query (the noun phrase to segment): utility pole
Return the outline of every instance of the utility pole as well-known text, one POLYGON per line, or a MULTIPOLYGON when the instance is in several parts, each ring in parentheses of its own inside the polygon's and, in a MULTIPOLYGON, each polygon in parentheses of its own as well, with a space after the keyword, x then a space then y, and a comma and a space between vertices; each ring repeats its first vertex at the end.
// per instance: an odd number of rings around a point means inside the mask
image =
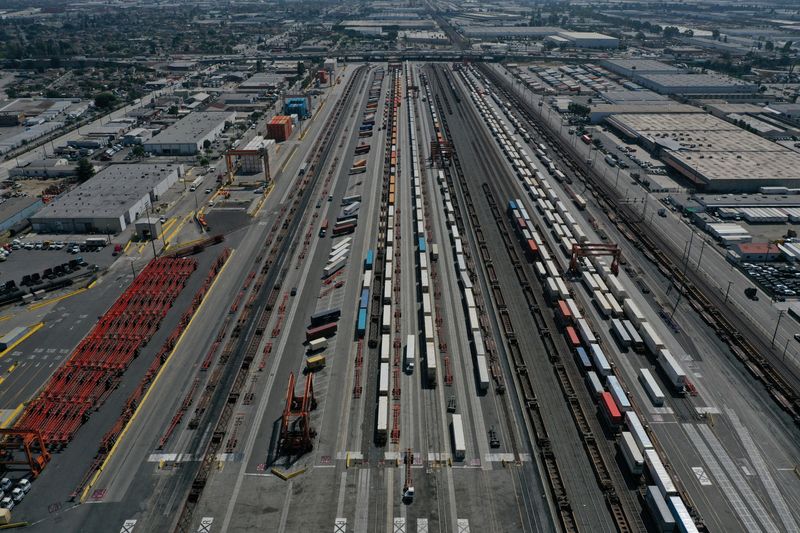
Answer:
POLYGON ((774 346, 774 342, 776 337, 779 325, 784 312, 783 310, 780 310, 776 325, 771 341, 771 346, 774 346))
POLYGON ((724 302, 727 303, 728 299, 729 292, 731 287, 733 283, 733 281, 729 281, 728 284, 727 289, 725 293, 725 298, 724 302))

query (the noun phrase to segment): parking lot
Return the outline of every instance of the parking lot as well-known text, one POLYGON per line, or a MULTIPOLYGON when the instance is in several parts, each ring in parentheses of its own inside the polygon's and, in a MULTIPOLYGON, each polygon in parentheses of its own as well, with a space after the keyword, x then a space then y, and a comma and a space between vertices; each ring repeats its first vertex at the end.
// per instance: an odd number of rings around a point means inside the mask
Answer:
POLYGON ((788 263, 771 263, 757 264, 745 262, 741 264, 741 268, 765 293, 777 299, 790 298, 795 298, 800 292, 800 268, 788 263))
POLYGON ((83 242, 73 241, 64 241, 63 246, 44 249, 43 241, 24 240, 28 243, 42 242, 42 247, 37 249, 35 244, 32 250, 24 247, 12 249, 0 266, 0 279, 3 283, 14 280, 17 285, 21 285, 24 276, 37 273, 41 276, 47 271, 65 263, 81 258, 89 265, 97 264, 99 268, 104 268, 110 265, 115 259, 113 255, 114 244, 92 250, 86 247, 83 242), (77 245, 78 253, 69 252, 77 245), (83 243, 83 250, 80 249, 83 243))

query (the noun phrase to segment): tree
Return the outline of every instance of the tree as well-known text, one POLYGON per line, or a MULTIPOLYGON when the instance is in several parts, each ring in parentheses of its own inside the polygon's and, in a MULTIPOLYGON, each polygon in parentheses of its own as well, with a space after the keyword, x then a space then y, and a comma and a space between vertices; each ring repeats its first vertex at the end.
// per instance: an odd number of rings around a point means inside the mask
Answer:
POLYGON ((108 109, 113 107, 116 102, 116 97, 113 93, 109 92, 101 92, 95 96, 94 100, 94 104, 97 108, 104 109, 108 109))
POLYGON ((256 62, 255 68, 256 72, 260 72, 259 73, 263 71, 263 61, 260 59, 259 58, 256 62))
POLYGON ((77 177, 79 182, 82 183, 86 181, 92 177, 95 173, 94 167, 90 161, 86 158, 81 158, 78 163, 76 170, 77 177))
POLYGON ((141 158, 145 156, 145 151, 142 145, 141 144, 137 144, 132 148, 131 153, 132 155, 137 158, 141 158))
POLYGON ((167 113, 173 115, 177 115, 179 110, 178 106, 177 105, 173 105, 169 107, 167 113))
POLYGON ((666 26, 668 27, 664 27, 662 33, 665 38, 669 38, 677 36, 680 32, 678 28, 674 26, 666 26))
POLYGON ((783 53, 784 53, 788 54, 790 51, 793 44, 793 41, 789 40, 787 41, 786 41, 783 47, 783 53))
POLYGON ((297 64, 297 75, 301 77, 304 75, 306 68, 304 62, 300 61, 297 64))
POLYGON ((770 51, 774 50, 774 45, 773 41, 769 40, 767 41, 766 41, 764 46, 766 51, 770 51))
POLYGON ((203 143, 203 147, 205 150, 209 150, 209 147, 210 149, 212 143, 211 142, 209 139, 205 139, 203 143))

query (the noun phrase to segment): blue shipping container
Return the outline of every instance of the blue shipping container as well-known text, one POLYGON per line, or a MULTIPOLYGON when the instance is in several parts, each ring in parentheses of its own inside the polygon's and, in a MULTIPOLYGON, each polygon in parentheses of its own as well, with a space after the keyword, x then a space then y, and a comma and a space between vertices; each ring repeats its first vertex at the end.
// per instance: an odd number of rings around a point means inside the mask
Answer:
POLYGON ((576 350, 580 363, 584 370, 592 370, 592 364, 590 359, 586 351, 583 347, 578 347, 576 350))
POLYGON ((517 205, 515 201, 514 200, 510 200, 508 204, 508 207, 509 211, 512 211, 517 209, 517 205))
POLYGON ((422 252, 426 252, 426 243, 424 237, 419 237, 418 242, 419 251, 422 252))
POLYGON ((367 270, 372 270, 373 266, 373 250, 369 249, 367 253, 364 263, 364 269, 367 270))
POLYGON ((362 338, 365 334, 367 318, 367 309, 359 309, 357 329, 357 335, 362 338))
POLYGON ((366 309, 368 305, 369 295, 369 289, 365 288, 361 292, 359 309, 366 309))

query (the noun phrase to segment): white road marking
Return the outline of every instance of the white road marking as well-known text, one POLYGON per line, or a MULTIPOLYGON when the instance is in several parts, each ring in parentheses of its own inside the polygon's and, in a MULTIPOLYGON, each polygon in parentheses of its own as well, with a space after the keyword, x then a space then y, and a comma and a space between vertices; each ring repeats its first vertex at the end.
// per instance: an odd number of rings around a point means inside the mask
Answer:
POLYGON ((127 519, 129 520, 125 520, 120 531, 120 533, 133 533, 134 527, 137 522, 137 520, 133 519, 127 519))

